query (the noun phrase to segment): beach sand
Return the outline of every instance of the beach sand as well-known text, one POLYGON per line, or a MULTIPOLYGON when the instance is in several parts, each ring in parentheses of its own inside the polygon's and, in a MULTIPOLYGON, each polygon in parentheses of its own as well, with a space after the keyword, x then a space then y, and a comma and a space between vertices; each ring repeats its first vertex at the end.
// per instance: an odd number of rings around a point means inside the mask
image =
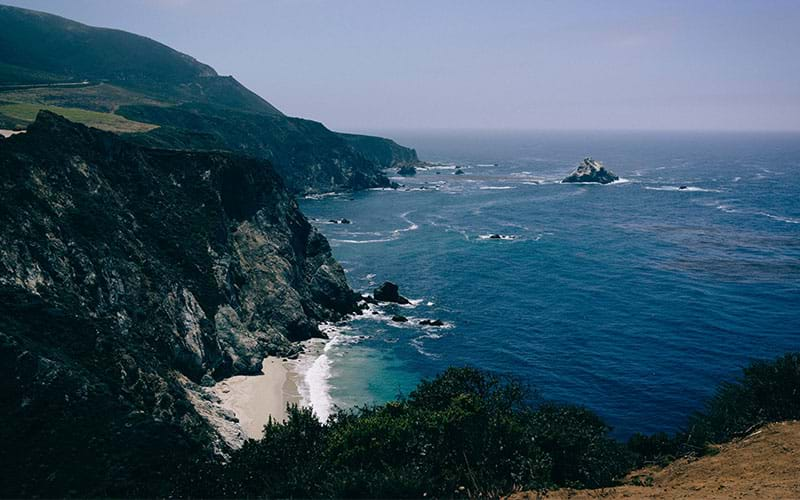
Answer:
POLYGON ((263 375, 245 376, 236 376, 223 380, 210 389, 220 398, 222 406, 234 412, 242 429, 248 438, 259 439, 263 434, 263 428, 271 415, 273 420, 282 421, 286 418, 286 403, 299 404, 301 400, 297 383, 298 374, 293 369, 295 365, 290 361, 282 361, 281 358, 269 357, 264 360, 262 369, 263 375))

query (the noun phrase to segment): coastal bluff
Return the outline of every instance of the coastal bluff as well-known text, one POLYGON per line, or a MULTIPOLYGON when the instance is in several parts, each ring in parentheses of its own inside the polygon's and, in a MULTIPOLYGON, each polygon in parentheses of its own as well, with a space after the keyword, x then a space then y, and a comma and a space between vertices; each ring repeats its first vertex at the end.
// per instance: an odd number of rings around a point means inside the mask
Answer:
POLYGON ((267 161, 230 154, 149 149, 130 144, 114 134, 88 128, 43 110, 25 133, 0 141, 0 377, 4 380, 1 409, 6 449, 20 450, 16 461, 3 467, 8 478, 25 473, 26 485, 39 485, 36 491, 15 490, 17 496, 70 491, 104 492, 109 483, 76 484, 89 478, 149 474, 141 468, 185 458, 226 452, 228 443, 196 408, 209 398, 202 387, 234 375, 261 374, 266 355, 293 356, 300 350, 294 341, 324 336, 317 326, 321 321, 335 321, 357 310, 358 296, 351 290, 324 237, 307 221, 281 179, 267 161), (145 466, 139 462, 144 455, 153 457, 145 466), (46 476, 36 480, 36 471, 46 471, 46 476))

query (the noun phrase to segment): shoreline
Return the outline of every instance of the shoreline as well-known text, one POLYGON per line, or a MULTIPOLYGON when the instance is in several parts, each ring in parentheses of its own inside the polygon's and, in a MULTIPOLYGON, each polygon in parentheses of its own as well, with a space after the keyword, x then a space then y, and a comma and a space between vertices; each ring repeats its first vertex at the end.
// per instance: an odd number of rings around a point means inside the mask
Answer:
POLYGON ((219 398, 222 408, 232 411, 238 420, 238 424, 247 438, 260 439, 263 435, 263 429, 270 417, 276 421, 283 421, 287 418, 286 404, 301 404, 300 386, 302 376, 297 371, 296 362, 276 357, 268 357, 263 360, 262 375, 239 375, 220 381, 210 390, 219 398))

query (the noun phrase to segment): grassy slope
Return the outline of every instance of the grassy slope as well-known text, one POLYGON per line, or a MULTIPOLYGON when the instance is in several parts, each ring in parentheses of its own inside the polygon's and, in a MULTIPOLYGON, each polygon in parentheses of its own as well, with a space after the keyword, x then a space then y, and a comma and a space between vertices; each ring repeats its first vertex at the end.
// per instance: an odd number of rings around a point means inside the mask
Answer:
MULTIPOLYGON (((770 424, 744 438, 719 446, 716 453, 699 459, 680 459, 662 468, 649 468, 633 472, 628 477, 628 484, 611 488, 578 490, 568 489, 554 491, 544 497, 549 499, 638 498, 723 499, 732 498, 800 498, 800 421, 790 421, 770 424)), ((511 496, 514 500, 542 498, 537 492, 526 492, 511 496)))
POLYGON ((72 121, 103 130, 119 133, 128 133, 147 132, 156 128, 158 126, 145 123, 129 120, 121 116, 110 113, 92 111, 76 108, 69 108, 31 103, 18 103, 0 103, 0 124, 9 128, 19 128, 24 127, 33 122, 40 110, 46 110, 62 116, 72 121))

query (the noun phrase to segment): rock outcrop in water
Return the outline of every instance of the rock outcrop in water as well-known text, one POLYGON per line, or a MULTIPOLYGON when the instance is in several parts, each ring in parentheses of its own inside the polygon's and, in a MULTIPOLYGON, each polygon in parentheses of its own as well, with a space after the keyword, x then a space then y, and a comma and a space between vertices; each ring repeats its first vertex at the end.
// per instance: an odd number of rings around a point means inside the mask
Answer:
POLYGON ((561 182, 566 183, 594 183, 607 184, 619 180, 619 177, 604 167, 602 163, 589 157, 584 159, 580 165, 567 177, 561 182))
POLYGON ((394 283, 386 281, 374 290, 373 295, 374 299, 381 302, 391 302, 401 304, 410 304, 409 300, 399 294, 399 287, 394 283))
POLYGON ((168 474, 169 465, 227 446, 192 403, 203 399, 198 387, 231 375, 258 373, 265 354, 294 355, 298 349, 293 341, 321 335, 316 322, 337 319, 357 309, 357 295, 347 286, 343 270, 331 255, 327 241, 306 220, 280 178, 266 161, 226 154, 152 150, 132 145, 113 135, 76 124, 43 111, 24 134, 0 141, 0 381, 0 418, 4 423, 0 436, 6 448, 15 450, 14 462, 2 461, 3 474, 14 478, 22 471, 32 490, 2 489, 23 496, 75 490, 104 496, 125 491, 126 477, 168 474), (146 471, 147 464, 158 464, 166 470, 146 471))
POLYGON ((398 175, 407 176, 412 176, 416 174, 417 173, 416 168, 412 165, 403 165, 398 169, 397 173, 398 175))

